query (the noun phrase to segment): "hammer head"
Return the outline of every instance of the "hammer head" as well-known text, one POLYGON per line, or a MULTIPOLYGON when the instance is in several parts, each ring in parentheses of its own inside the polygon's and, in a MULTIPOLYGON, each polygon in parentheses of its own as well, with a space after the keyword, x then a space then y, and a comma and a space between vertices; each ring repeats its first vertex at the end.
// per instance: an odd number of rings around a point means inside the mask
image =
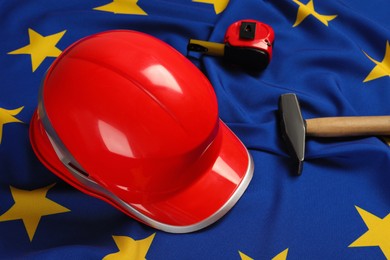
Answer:
POLYGON ((279 103, 279 108, 280 124, 281 128, 282 136, 284 140, 287 145, 292 157, 296 160, 298 168, 297 171, 297 175, 300 175, 302 172, 305 150, 305 140, 306 130, 305 121, 303 120, 298 100, 295 94, 289 93, 280 96, 279 103))

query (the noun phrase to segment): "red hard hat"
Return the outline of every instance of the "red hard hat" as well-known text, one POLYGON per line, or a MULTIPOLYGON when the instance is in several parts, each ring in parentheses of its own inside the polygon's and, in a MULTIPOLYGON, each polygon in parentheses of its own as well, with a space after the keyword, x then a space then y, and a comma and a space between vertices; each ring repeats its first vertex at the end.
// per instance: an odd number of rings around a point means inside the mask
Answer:
POLYGON ((169 232, 182 233, 194 231, 210 225, 224 215, 238 200, 250 182, 253 172, 253 163, 247 149, 219 118, 216 97, 212 87, 208 80, 191 62, 170 46, 151 36, 133 31, 118 30, 100 33, 84 38, 67 48, 54 62, 46 74, 40 90, 38 107, 31 121, 30 138, 34 151, 45 166, 61 178, 82 191, 110 203, 132 217, 155 228, 169 232))

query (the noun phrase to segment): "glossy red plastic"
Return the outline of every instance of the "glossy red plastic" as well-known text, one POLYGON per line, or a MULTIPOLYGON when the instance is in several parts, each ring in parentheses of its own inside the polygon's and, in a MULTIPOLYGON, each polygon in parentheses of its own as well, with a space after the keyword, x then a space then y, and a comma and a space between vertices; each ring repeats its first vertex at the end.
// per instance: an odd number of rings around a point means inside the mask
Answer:
POLYGON ((266 52, 269 56, 270 61, 272 57, 272 49, 275 37, 274 31, 271 26, 268 25, 259 21, 250 19, 245 20, 241 20, 234 23, 229 26, 225 34, 224 41, 232 46, 237 47, 242 47, 253 48, 261 50, 266 52), (254 35, 254 39, 244 39, 240 37, 240 27, 243 22, 256 23, 256 30, 254 35))
POLYGON ((219 118, 216 96, 207 78, 187 59, 167 44, 149 35, 135 31, 117 30, 100 33, 84 38, 68 48, 57 58, 48 71, 42 84, 38 109, 31 120, 30 135, 31 142, 37 156, 50 170, 75 187, 88 194, 105 200, 137 220, 164 231, 179 233, 195 231, 216 221, 232 207, 245 190, 252 176, 253 166, 249 153, 239 140, 219 118))

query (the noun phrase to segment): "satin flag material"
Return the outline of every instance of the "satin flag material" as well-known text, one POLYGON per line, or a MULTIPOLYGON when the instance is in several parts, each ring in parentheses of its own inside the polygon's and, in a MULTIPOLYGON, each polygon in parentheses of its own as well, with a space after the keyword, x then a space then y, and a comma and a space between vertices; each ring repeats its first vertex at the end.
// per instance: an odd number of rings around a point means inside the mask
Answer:
POLYGON ((297 93, 304 118, 331 116, 390 115, 390 22, 388 13, 390 2, 386 0, 359 1, 355 0, 326 1, 322 0, 243 1, 233 0, 168 0, 162 1, 150 0, 26 1, 3 1, 0 5, 0 61, 0 259, 275 259, 390 259, 390 153, 388 139, 380 137, 350 138, 307 138, 306 158, 302 177, 293 176, 294 167, 278 130, 277 107, 279 95, 286 93, 297 93), (45 72, 57 56, 68 46, 84 36, 111 29, 128 29, 141 31, 156 36, 187 56, 186 46, 190 38, 221 42, 228 26, 239 19, 254 19, 269 24, 275 31, 273 59, 263 73, 254 73, 223 62, 222 59, 191 54, 187 57, 203 71, 210 80, 217 94, 220 116, 247 146, 254 160, 255 170, 252 182, 243 196, 231 211, 217 223, 199 232, 177 235, 161 232, 134 221, 109 205, 76 190, 57 178, 38 161, 31 149, 28 137, 29 122, 36 107, 39 87, 45 72))

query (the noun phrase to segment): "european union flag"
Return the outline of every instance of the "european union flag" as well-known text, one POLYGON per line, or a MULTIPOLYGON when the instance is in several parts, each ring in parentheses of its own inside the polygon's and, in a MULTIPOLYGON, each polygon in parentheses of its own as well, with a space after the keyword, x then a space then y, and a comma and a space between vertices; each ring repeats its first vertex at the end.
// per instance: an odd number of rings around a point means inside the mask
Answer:
POLYGON ((304 170, 300 177, 293 176, 294 166, 279 132, 278 117, 278 98, 285 93, 296 93, 299 97, 303 118, 354 116, 390 115, 390 2, 386 0, 342 0, 336 1, 314 0, 191 0, 100 0, 82 1, 27 0, 23 1, 2 1, 0 5, 0 62, 0 259, 305 259, 390 259, 390 140, 382 136, 335 138, 307 138, 304 170), (202 56, 189 58, 211 81, 217 96, 220 116, 244 143, 254 159, 255 169, 252 181, 241 199, 221 220, 204 229, 190 234, 171 234, 156 230, 132 219, 106 203, 80 192, 58 178, 41 164, 32 150, 29 140, 29 123, 37 104, 39 87, 46 70, 65 48, 85 36, 112 29, 127 29, 140 31, 154 36, 168 43, 184 55, 190 38, 221 42, 229 25, 241 19, 254 19, 272 26, 276 34, 272 60, 266 69, 258 74, 231 65, 216 57, 202 56))

